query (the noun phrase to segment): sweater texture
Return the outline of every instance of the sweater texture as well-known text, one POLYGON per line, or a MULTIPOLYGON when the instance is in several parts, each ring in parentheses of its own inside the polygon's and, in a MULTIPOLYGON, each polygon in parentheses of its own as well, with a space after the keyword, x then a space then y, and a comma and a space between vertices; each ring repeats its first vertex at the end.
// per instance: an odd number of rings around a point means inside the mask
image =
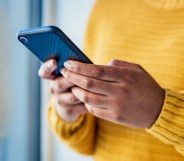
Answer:
POLYGON ((95 117, 88 113, 81 116, 75 122, 71 123, 64 122, 57 114, 54 109, 54 104, 52 98, 49 104, 48 115, 49 124, 51 128, 60 139, 77 152, 88 155, 93 155, 95 161, 184 161, 184 95, 182 91, 184 90, 184 0, 97 0, 94 6, 90 16, 85 38, 84 51, 95 64, 107 65, 110 60, 115 59, 126 61, 139 64, 159 83, 161 87, 165 89, 165 98, 161 113, 156 121, 150 129, 136 129, 123 126, 95 117))

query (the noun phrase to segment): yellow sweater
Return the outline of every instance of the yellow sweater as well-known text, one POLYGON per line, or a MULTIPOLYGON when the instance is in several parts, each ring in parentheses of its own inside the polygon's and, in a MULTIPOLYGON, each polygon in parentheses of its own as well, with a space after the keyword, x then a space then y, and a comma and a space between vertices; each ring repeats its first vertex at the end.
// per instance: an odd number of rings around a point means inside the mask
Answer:
POLYGON ((112 123, 95 117, 89 114, 83 115, 75 122, 71 123, 67 123, 61 120, 54 111, 54 105, 51 100, 49 107, 48 114, 49 123, 54 132, 67 144, 74 150, 84 154, 89 154, 93 155, 96 161, 184 161, 184 96, 181 92, 184 88, 184 0, 97 0, 90 17, 86 35, 84 52, 97 64, 106 64, 112 59, 117 59, 139 64, 147 70, 166 91, 164 104, 161 112, 158 118, 154 124, 150 129, 135 129, 112 123))

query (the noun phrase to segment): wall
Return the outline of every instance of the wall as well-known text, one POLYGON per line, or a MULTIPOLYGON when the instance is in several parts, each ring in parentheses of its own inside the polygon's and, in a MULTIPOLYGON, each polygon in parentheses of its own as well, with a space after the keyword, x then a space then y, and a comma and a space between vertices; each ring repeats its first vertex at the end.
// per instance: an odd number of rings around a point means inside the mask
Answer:
POLYGON ((31 150, 33 142, 32 138, 31 133, 32 132, 36 133, 37 129, 32 130, 31 126, 32 120, 35 120, 35 115, 32 115, 31 110, 33 108, 30 103, 32 99, 30 83, 31 82, 30 75, 30 63, 33 57, 24 46, 19 43, 16 37, 16 35, 19 30, 28 28, 30 24, 30 0, 18 0, 14 1, 10 0, 0 0, 0 65, 1 74, 0 79, 0 161, 28 161, 32 160, 36 161, 32 155, 31 150))
MULTIPOLYGON (((45 0, 44 17, 44 25, 56 25, 60 27, 69 37, 74 43, 78 45, 79 48, 82 48, 83 39, 86 26, 86 25, 90 11, 94 3, 94 0, 56 0, 52 1, 48 0, 45 0)), ((49 137, 47 134, 45 125, 44 125, 42 130, 43 142, 42 140, 43 145, 42 145, 44 149, 42 151, 42 160, 46 159, 49 161, 49 160, 58 161, 89 161, 93 160, 93 158, 80 155, 72 151, 62 143, 61 142, 58 138, 54 137, 52 133, 49 133, 49 137)), ((42 90, 44 94, 45 95, 46 87, 47 89, 46 85, 43 85, 43 89, 42 90)), ((43 102, 43 106, 47 103, 43 102)), ((42 101, 46 99, 42 98, 42 101)), ((44 96, 44 97, 48 97, 49 96, 44 96)), ((44 121, 43 124, 45 124, 44 121)), ((45 83, 44 81, 43 84, 45 83)))

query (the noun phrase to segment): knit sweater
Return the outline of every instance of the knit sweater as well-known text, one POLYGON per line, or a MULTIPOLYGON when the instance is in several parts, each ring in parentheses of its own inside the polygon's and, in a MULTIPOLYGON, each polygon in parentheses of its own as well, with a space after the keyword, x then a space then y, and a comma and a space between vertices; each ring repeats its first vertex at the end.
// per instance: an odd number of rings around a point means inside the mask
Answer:
POLYGON ((184 161, 184 95, 181 93, 184 88, 184 0, 97 0, 90 17, 85 39, 84 51, 95 64, 107 64, 110 60, 115 59, 126 61, 139 64, 150 73, 150 74, 160 85, 165 91, 165 100, 160 115, 150 129, 136 129, 123 126, 95 117, 89 113, 81 116, 73 123, 64 122, 57 114, 54 109, 54 102, 50 101, 48 113, 48 118, 50 126, 57 136, 73 149, 80 153, 93 155, 95 161, 180 161, 184 161))

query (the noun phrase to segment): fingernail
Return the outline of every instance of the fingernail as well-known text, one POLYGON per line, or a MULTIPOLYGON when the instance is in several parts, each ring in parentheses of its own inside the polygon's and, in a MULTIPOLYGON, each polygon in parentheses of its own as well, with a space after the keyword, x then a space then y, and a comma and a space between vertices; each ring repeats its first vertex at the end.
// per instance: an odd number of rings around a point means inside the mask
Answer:
POLYGON ((50 61, 47 65, 48 68, 53 68, 55 65, 53 61, 50 61))
POLYGON ((64 61, 64 65, 67 69, 71 69, 72 68, 72 64, 70 62, 66 61, 65 63, 64 61))
POLYGON ((65 68, 62 68, 60 71, 63 76, 65 73, 65 68))

